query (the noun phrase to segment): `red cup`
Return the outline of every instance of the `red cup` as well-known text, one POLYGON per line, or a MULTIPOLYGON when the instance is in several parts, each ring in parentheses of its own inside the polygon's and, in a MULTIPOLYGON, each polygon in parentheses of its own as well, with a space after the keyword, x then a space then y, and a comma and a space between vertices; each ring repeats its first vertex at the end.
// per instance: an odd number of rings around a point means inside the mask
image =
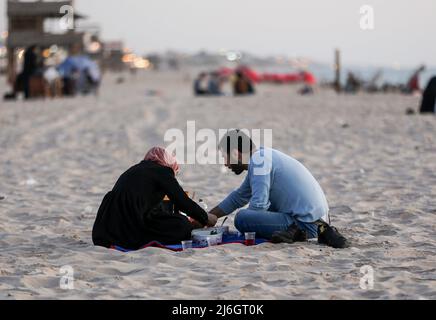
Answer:
POLYGON ((245 233, 245 239, 244 244, 247 246, 254 246, 255 244, 255 237, 256 233, 254 232, 249 232, 245 233))

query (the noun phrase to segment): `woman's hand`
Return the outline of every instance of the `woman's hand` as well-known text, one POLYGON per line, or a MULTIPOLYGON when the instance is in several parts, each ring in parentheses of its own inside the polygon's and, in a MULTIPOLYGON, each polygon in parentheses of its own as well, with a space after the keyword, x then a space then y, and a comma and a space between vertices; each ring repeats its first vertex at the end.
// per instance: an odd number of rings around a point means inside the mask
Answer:
POLYGON ((208 221, 207 226, 209 227, 213 227, 217 224, 218 218, 218 217, 212 214, 208 214, 208 221))
POLYGON ((192 225, 194 229, 201 229, 205 227, 214 227, 216 224, 218 219, 215 215, 211 214, 208 214, 208 221, 206 226, 204 226, 197 221, 192 218, 188 217, 188 219, 192 225))
POLYGON ((205 227, 202 224, 195 220, 191 218, 188 218, 190 222, 194 229, 201 229, 205 227))

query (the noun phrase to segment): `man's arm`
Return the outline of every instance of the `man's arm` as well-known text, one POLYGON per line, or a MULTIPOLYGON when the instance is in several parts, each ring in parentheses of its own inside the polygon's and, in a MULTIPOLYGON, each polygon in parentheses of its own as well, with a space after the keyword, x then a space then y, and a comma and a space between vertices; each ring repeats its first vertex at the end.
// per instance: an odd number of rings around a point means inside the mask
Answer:
POLYGON ((249 209, 257 211, 266 211, 271 207, 270 198, 270 191, 272 180, 273 175, 272 164, 272 156, 267 149, 253 155, 252 162, 249 169, 250 183, 251 190, 252 192, 252 196, 250 200, 249 209))
POLYGON ((253 174, 251 178, 251 182, 252 196, 250 200, 249 209, 257 211, 267 211, 271 205, 269 197, 270 197, 271 177, 271 173, 264 173, 266 174, 255 175, 253 174))
POLYGON ((251 191, 248 174, 247 176, 242 184, 239 189, 236 190, 229 194, 226 199, 221 202, 218 206, 212 209, 210 213, 220 218, 226 216, 230 214, 236 210, 243 207, 249 203, 251 196, 251 191))
POLYGON ((162 168, 158 181, 162 189, 174 204, 183 212, 200 223, 204 226, 208 225, 212 225, 214 221, 213 217, 209 217, 208 215, 198 204, 188 197, 176 179, 172 170, 168 168, 162 168))

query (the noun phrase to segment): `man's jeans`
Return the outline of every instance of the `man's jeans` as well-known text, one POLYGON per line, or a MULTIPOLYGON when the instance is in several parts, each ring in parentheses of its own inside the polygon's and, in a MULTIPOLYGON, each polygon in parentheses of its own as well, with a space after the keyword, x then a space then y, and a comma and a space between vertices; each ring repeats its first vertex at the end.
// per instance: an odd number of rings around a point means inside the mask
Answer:
POLYGON ((239 232, 243 233, 248 232, 256 232, 256 236, 259 238, 270 239, 275 231, 284 231, 288 229, 288 227, 296 223, 300 229, 305 230, 309 239, 318 237, 318 227, 315 222, 311 223, 307 223, 296 220, 289 214, 265 211, 257 211, 246 209, 241 209, 235 218, 235 226, 239 232))

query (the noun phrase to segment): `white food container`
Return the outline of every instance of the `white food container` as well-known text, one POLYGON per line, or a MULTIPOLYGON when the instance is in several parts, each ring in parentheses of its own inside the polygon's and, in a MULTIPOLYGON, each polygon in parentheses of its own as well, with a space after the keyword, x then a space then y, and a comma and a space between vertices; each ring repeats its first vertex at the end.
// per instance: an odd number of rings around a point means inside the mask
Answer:
POLYGON ((208 238, 213 242, 217 244, 221 244, 222 242, 222 238, 223 234, 219 228, 210 228, 206 229, 199 229, 193 230, 191 234, 192 236, 193 243, 200 246, 204 246, 204 247, 208 246, 208 238))
POLYGON ((218 231, 218 233, 221 233, 225 235, 229 234, 230 232, 229 226, 224 226, 220 227, 215 227, 210 229, 214 229, 218 231))

